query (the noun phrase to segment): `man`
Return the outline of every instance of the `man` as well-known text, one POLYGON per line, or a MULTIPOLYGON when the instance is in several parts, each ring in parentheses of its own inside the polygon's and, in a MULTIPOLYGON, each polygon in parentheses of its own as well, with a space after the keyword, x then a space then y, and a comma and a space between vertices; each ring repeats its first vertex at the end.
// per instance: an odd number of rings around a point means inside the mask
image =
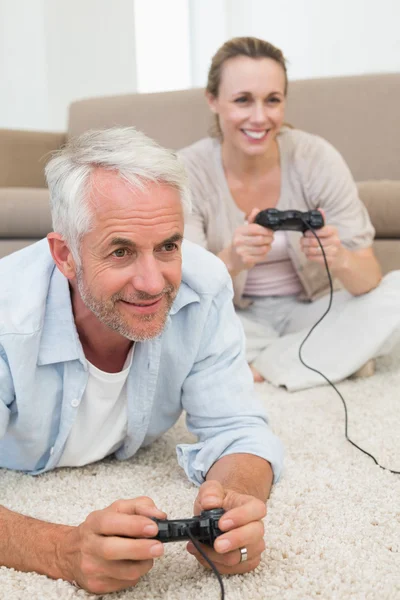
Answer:
MULTIPOLYGON (((140 446, 149 444, 174 424, 185 409, 189 428, 200 440, 196 443, 177 446, 178 459, 191 481, 200 486, 193 512, 220 507, 227 511, 218 524, 224 533, 207 553, 222 573, 244 573, 258 566, 264 546, 262 520, 274 473, 278 478, 282 459, 280 443, 268 428, 266 417, 253 395, 251 374, 244 358, 244 336, 233 311, 231 282, 223 263, 200 247, 183 241, 184 211, 190 202, 184 170, 176 156, 131 128, 88 132, 70 143, 46 167, 54 230, 46 239, 0 260, 0 467, 37 474, 62 466, 82 466, 114 453, 119 460, 132 457, 140 446)), ((73 582, 93 593, 106 593, 133 586, 163 552, 163 544, 152 539, 158 528, 149 517, 166 518, 149 497, 120 501, 89 515, 83 524, 73 527, 52 524, 30 518, 0 507, 0 564, 20 570, 37 572, 73 582)), ((204 560, 189 543, 188 550, 204 565, 204 560)))

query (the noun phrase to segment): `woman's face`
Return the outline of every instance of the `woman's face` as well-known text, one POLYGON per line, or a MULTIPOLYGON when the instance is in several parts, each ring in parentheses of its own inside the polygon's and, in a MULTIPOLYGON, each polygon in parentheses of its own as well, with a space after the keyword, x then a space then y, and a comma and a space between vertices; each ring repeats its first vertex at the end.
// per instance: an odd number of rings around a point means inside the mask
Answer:
POLYGON ((265 58, 259 58, 255 59, 243 56, 239 56, 226 61, 222 68, 221 79, 218 97, 208 96, 208 100, 211 110, 218 115, 221 130, 224 144, 229 144, 248 155, 256 155, 263 154, 271 148, 284 120, 285 96, 285 75, 282 66, 273 59, 265 58))

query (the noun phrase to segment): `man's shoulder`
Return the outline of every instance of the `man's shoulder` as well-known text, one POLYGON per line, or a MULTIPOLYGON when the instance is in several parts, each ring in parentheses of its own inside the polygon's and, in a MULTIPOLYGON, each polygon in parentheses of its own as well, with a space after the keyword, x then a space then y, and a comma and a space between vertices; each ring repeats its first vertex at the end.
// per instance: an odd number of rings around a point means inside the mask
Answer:
POLYGON ((210 294, 214 295, 219 293, 222 289, 231 286, 231 279, 224 263, 212 253, 197 244, 185 239, 182 246, 182 254, 183 258, 182 271, 182 282, 188 286, 199 295, 210 294))
POLYGON ((35 331, 39 325, 44 308, 50 279, 55 266, 48 248, 47 240, 45 239, 0 259, 0 333, 29 333, 35 331))

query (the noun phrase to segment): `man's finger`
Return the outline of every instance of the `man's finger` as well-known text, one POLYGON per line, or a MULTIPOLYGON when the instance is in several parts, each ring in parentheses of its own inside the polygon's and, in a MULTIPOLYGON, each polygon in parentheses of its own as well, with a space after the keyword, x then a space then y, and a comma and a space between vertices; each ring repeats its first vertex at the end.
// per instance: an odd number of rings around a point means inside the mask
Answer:
POLYGON ((259 521, 266 516, 266 504, 260 500, 255 498, 253 498, 244 502, 239 506, 237 506, 229 510, 223 515, 219 521, 219 528, 223 531, 228 531, 234 528, 240 527, 254 521, 259 521))
POLYGON ((242 547, 246 547, 258 542, 264 535, 264 527, 262 521, 254 521, 242 527, 236 528, 217 538, 214 544, 214 549, 219 553, 223 554, 242 547))
MULTIPOLYGON (((250 572, 257 568, 261 561, 261 557, 260 555, 255 558, 251 560, 247 560, 233 566, 229 566, 222 563, 216 563, 215 565, 221 575, 225 575, 242 574, 250 572)), ((202 556, 198 556, 200 557, 196 557, 198 561, 203 567, 207 569, 211 569, 210 565, 208 564, 202 556)))
MULTIPOLYGON (((235 549, 227 553, 222 554, 217 552, 213 549, 201 544, 201 546, 207 556, 216 566, 222 564, 229 566, 235 566, 239 564, 241 557, 240 549, 235 549)), ((247 560, 251 560, 260 556, 265 549, 265 542, 263 538, 256 543, 246 546, 247 554, 247 560)), ((199 558, 201 555, 191 542, 186 546, 189 553, 199 558)))
POLYGON ((165 514, 164 512, 157 508, 153 500, 147 496, 144 496, 133 499, 121 499, 116 501, 104 510, 111 510, 117 512, 134 515, 136 514, 147 515, 146 509, 156 509, 160 513, 165 514))
POLYGON ((158 532, 158 527, 156 523, 146 516, 125 514, 105 511, 100 511, 97 513, 91 513, 85 522, 95 534, 106 536, 119 536, 135 538, 143 538, 154 537, 158 532))
POLYGON ((96 541, 97 547, 97 555, 102 559, 108 561, 136 561, 151 560, 154 558, 162 556, 164 552, 164 545, 159 541, 151 539, 139 539, 125 538, 113 536, 98 537, 96 541))
POLYGON ((225 496, 224 490, 222 486, 219 482, 214 480, 210 480, 205 482, 200 486, 199 491, 197 498, 197 502, 201 507, 201 509, 206 510, 214 508, 218 508, 222 507, 225 496))

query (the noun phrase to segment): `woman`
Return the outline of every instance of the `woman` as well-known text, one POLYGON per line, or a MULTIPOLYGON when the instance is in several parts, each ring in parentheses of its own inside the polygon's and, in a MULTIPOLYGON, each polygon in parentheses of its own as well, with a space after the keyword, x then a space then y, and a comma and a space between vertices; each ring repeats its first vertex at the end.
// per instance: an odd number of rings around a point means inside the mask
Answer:
POLYGON ((334 299, 332 309, 311 335, 304 348, 304 360, 334 381, 371 369, 371 359, 389 350, 400 336, 400 272, 391 273, 382 280, 381 270, 372 248, 374 231, 349 170, 339 153, 322 138, 284 125, 284 115, 288 84, 285 60, 281 51, 267 42, 253 37, 229 39, 215 54, 209 71, 206 96, 209 105, 216 118, 216 134, 179 151, 190 177, 194 205, 185 230, 187 238, 206 247, 222 259, 233 279, 235 305, 246 334, 247 356, 255 381, 267 380, 294 390, 324 383, 324 379, 301 364, 298 355, 299 346, 311 327, 322 315, 328 304, 328 281, 322 251, 312 232, 274 232, 254 223, 257 212, 268 208, 308 210, 320 209, 325 218, 325 226, 318 232, 334 281, 334 299), (375 314, 380 320, 378 332, 370 324, 375 314))

